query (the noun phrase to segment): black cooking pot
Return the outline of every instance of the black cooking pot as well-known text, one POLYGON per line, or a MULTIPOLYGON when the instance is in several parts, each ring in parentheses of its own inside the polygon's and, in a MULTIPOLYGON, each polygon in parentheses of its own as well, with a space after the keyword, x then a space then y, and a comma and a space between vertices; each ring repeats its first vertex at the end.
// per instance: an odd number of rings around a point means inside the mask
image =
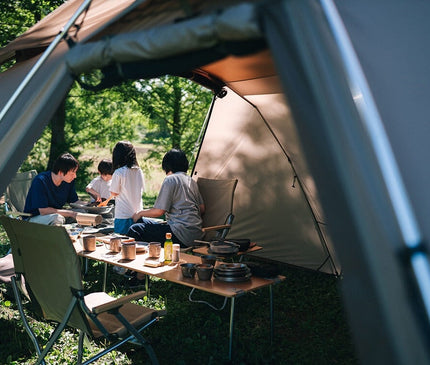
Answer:
POLYGON ((242 252, 248 250, 249 246, 250 246, 251 240, 249 239, 232 239, 228 238, 229 241, 234 243, 238 245, 239 245, 239 251, 242 252))

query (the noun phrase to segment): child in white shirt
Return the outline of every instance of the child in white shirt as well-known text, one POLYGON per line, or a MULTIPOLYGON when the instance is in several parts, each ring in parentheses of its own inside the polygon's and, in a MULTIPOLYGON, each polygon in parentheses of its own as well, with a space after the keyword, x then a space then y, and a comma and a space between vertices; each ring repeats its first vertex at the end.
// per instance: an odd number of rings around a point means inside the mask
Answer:
POLYGON ((103 159, 98 166, 98 170, 99 176, 92 180, 86 187, 86 191, 93 199, 93 201, 100 202, 109 198, 110 196, 110 189, 112 181, 112 161, 107 159, 103 159))
POLYGON ((115 146, 112 153, 113 169, 112 182, 110 190, 111 195, 115 196, 115 208, 114 233, 126 234, 129 228, 133 223, 132 215, 136 212, 142 210, 142 197, 145 187, 144 176, 142 171, 138 164, 134 146, 129 141, 120 141, 115 146))

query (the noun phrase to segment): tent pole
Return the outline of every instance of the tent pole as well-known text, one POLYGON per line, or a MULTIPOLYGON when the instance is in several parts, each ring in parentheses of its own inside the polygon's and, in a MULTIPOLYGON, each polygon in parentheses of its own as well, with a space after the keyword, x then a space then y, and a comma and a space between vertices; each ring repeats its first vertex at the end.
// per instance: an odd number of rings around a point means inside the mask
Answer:
POLYGON ((340 50, 349 80, 349 85, 364 126, 368 134, 388 193, 407 252, 408 259, 418 288, 427 317, 427 324, 430 324, 430 263, 424 248, 422 235, 396 160, 385 129, 358 59, 339 14, 332 0, 320 0, 322 8, 340 50))
POLYGON ((196 141, 192 154, 193 161, 192 162, 193 167, 192 169, 191 176, 193 176, 194 172, 195 162, 197 161, 202 141, 206 132, 210 117, 211 117, 215 102, 216 98, 216 95, 214 95, 209 109, 201 129, 197 140, 196 141))
POLYGON ((38 70, 60 42, 64 38, 68 31, 74 24, 77 19, 91 4, 92 0, 84 0, 84 1, 71 18, 52 42, 25 77, 8 101, 5 105, 0 114, 0 124, 4 117, 11 107, 38 70))

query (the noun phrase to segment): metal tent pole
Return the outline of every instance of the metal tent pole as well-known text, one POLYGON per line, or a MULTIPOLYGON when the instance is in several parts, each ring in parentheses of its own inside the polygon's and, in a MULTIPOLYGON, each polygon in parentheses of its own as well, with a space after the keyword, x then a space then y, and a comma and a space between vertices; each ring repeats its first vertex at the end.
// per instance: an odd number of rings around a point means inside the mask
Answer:
POLYGON ((1 111, 0 114, 0 124, 6 114, 27 85, 45 61, 51 54, 57 46, 67 33, 69 29, 73 26, 78 17, 88 8, 92 1, 93 0, 84 0, 84 1, 60 32, 38 60, 20 84, 1 111))

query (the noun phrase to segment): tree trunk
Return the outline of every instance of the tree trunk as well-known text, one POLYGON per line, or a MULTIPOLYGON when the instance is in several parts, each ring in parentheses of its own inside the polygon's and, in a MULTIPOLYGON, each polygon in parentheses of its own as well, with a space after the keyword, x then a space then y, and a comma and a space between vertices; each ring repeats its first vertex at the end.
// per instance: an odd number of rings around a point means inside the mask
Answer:
POLYGON ((60 105, 50 121, 51 133, 51 141, 49 159, 48 163, 47 170, 51 170, 53 166, 54 162, 60 154, 67 151, 67 145, 65 137, 65 100, 60 104, 60 105))

